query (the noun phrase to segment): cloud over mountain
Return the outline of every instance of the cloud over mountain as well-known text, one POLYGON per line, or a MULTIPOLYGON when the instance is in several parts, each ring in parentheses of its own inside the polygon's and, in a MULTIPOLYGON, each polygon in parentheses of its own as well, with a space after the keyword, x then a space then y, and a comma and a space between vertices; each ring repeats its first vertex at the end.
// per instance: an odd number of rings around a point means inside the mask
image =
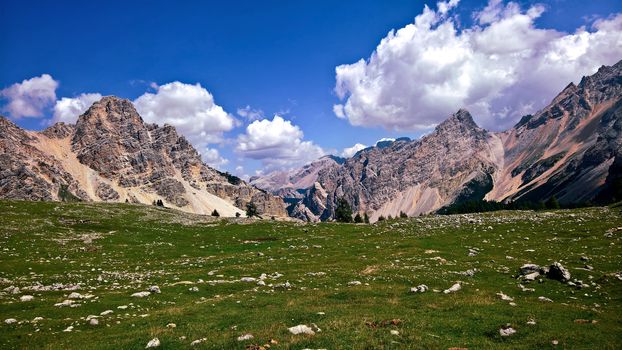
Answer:
POLYGON ((622 14, 595 21, 590 28, 581 27, 571 34, 551 29, 539 29, 534 22, 546 10, 540 5, 534 5, 525 10, 512 1, 506 4, 499 0, 491 0, 485 8, 473 14, 474 25, 462 29, 456 16, 451 16, 451 10, 459 1, 439 2, 435 11, 425 6, 423 12, 416 17, 414 23, 388 33, 368 59, 362 59, 355 63, 341 65, 336 68, 336 94, 343 102, 334 106, 333 110, 338 117, 347 119, 352 125, 370 127, 379 126, 391 130, 421 130, 430 128, 463 106, 470 110, 480 124, 490 129, 502 129, 516 122, 522 115, 534 112, 545 105, 555 94, 576 77, 594 73, 602 64, 612 64, 619 60, 622 43, 622 14))
POLYGON ((79 115, 83 113, 95 102, 101 99, 102 95, 98 93, 83 93, 73 98, 64 97, 59 100, 57 100, 54 106, 54 112, 52 120, 53 123, 58 122, 75 123, 79 115))
POLYGON ((303 164, 318 158, 324 154, 322 148, 310 141, 303 141, 304 135, 300 127, 291 123, 291 121, 283 119, 280 115, 275 115, 272 120, 267 119, 255 120, 247 126, 245 133, 238 136, 236 151, 247 158, 259 160, 268 168, 273 168, 293 166, 303 164))

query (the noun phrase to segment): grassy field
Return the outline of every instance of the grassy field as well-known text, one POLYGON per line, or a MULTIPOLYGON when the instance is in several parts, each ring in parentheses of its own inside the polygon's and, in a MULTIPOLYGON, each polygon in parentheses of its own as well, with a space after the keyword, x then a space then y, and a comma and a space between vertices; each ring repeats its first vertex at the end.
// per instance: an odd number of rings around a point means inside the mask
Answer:
POLYGON ((146 206, 111 204, 75 204, 0 201, 0 349, 143 349, 152 338, 160 339, 159 349, 199 348, 230 349, 259 349, 268 343, 271 349, 446 349, 454 347, 473 349, 622 349, 622 215, 619 208, 596 208, 542 212, 521 211, 413 218, 372 225, 336 224, 306 224, 217 220, 146 206), (526 263, 547 265, 559 261, 572 273, 572 280, 583 280, 583 289, 544 277, 528 284, 517 279, 519 268, 526 263), (302 324, 321 330, 312 335, 292 335, 287 328, 302 324), (155 285, 162 291, 142 298, 131 296, 155 285), (498 330, 509 324, 517 333, 503 338, 498 330), (424 283, 430 289, 424 293, 410 293, 410 288, 424 283), (462 289, 447 295, 442 291, 460 281, 462 289), (68 299, 72 292, 80 293, 83 299, 68 299), (511 297, 514 301, 500 299, 499 292, 511 297), (237 340, 248 333, 253 339, 237 340))

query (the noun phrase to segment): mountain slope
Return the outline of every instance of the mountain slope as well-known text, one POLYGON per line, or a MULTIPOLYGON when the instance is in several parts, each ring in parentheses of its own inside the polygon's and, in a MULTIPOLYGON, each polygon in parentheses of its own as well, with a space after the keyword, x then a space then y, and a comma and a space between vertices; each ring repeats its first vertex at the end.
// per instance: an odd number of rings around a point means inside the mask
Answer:
POLYGON ((219 172, 203 163, 198 153, 184 137, 178 135, 174 127, 167 125, 162 127, 152 124, 145 124, 130 101, 113 97, 104 97, 89 108, 78 120, 75 126, 59 123, 41 132, 33 132, 22 130, 5 118, 0 117, 0 198, 36 200, 64 200, 75 197, 87 201, 124 201, 149 204, 161 198, 166 204, 192 213, 209 214, 215 209, 223 216, 242 214, 246 203, 252 201, 257 205, 259 212, 267 215, 286 216, 282 200, 255 188, 238 179, 219 172))

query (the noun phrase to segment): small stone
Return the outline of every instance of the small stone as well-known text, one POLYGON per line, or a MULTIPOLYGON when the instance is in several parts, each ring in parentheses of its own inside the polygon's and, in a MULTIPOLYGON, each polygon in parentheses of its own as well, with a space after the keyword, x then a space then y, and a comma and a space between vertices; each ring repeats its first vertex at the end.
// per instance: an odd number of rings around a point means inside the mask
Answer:
POLYGON ((549 270, 546 274, 548 278, 564 282, 570 280, 571 276, 569 271, 562 265, 558 262, 555 262, 549 266, 549 270))
POLYGON ((4 322, 7 324, 13 324, 17 322, 18 321, 14 318, 8 318, 7 320, 6 318, 4 322))
POLYGON ((113 312, 113 310, 107 310, 99 314, 102 316, 109 315, 107 314, 112 314, 113 312))
POLYGON ((148 296, 152 293, 148 291, 141 291, 143 292, 138 292, 131 295, 132 297, 143 298, 148 296))
POLYGON ((422 284, 421 285, 414 287, 413 286, 410 290, 411 293, 423 293, 429 290, 428 285, 422 284))
POLYGON ((500 297, 501 300, 507 301, 511 301, 515 300, 513 298, 509 296, 504 294, 503 292, 500 292, 495 294, 500 297))
POLYGON ((157 294, 160 294, 161 292, 160 288, 156 285, 152 285, 154 286, 150 286, 148 290, 149 292, 157 294))
POLYGON ((393 335, 397 336, 398 334, 399 336, 399 331, 395 330, 390 330, 390 334, 393 335))
POLYGON ((552 345, 554 345, 555 346, 559 344, 559 341, 557 340, 553 340, 551 341, 552 345))
POLYGON ((188 291, 193 292, 198 292, 199 290, 199 288, 195 286, 188 289, 190 290, 188 291))
POLYGON ((505 337, 508 336, 512 335, 516 333, 516 330, 509 326, 507 326, 499 329, 499 331, 500 335, 505 337))
POLYGON ((356 281, 351 281, 346 284, 349 286, 356 286, 361 285, 363 284, 359 281, 355 280, 356 281))
POLYGON ((89 320, 89 324, 92 326, 95 326, 99 324, 99 322, 96 318, 92 318, 89 320))
POLYGON ((74 328, 73 326, 71 326, 67 327, 67 328, 62 331, 64 332, 72 332, 74 328))
POLYGON ((33 300, 35 298, 31 295, 24 295, 20 297, 20 301, 24 302, 28 302, 33 300))
POLYGON ((295 335, 302 334, 314 335, 315 333, 315 331, 310 327, 306 325, 299 325, 292 327, 288 328, 289 332, 295 335))
POLYGON ((166 325, 166 329, 167 328, 171 329, 176 328, 176 324, 174 323, 169 323, 166 325))
POLYGON ((553 302, 553 300, 549 298, 542 296, 538 297, 539 302, 540 301, 547 302, 553 302))
POLYGON ((443 291, 444 294, 447 294, 456 292, 460 290, 461 290, 461 285, 460 283, 456 283, 449 288, 443 291))
POLYGON ((145 348, 152 348, 159 347, 161 344, 158 338, 154 338, 148 342, 145 348))
POLYGON ((254 338, 255 337, 251 334, 246 334, 239 336, 237 339, 237 341, 244 341, 249 340, 254 338))

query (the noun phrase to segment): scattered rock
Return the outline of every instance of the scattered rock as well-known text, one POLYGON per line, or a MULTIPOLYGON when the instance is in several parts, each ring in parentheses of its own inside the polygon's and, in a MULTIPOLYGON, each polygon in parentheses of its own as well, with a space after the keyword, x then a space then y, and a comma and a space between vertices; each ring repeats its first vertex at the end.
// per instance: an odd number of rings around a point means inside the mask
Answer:
POLYGON ((99 323, 98 319, 94 318, 92 318, 89 320, 89 324, 92 326, 97 326, 99 323))
POLYGON ((81 299, 84 297, 80 294, 81 293, 73 292, 72 293, 71 292, 67 298, 70 299, 81 299))
POLYGON ((7 320, 6 318, 4 322, 7 324, 13 324, 17 322, 18 321, 14 318, 8 318, 7 320))
POLYGON ((414 287, 413 286, 410 290, 411 293, 423 293, 429 290, 428 285, 422 284, 421 285, 414 287))
POLYGON ((62 331, 64 332, 72 332, 74 328, 73 326, 71 326, 67 327, 67 328, 62 331))
POLYGON ((306 325, 299 325, 292 327, 288 328, 289 332, 295 335, 303 334, 314 335, 315 331, 310 327, 306 325))
POLYGON ((398 330, 390 330, 390 334, 393 335, 398 336, 400 334, 398 330))
POLYGON ((20 297, 20 301, 24 302, 28 302, 33 300, 35 298, 31 295, 24 295, 20 297))
POLYGON ((143 292, 138 292, 131 295, 132 297, 143 298, 148 296, 152 293, 148 291, 141 291, 143 292))
POLYGON ((516 333, 516 330, 509 325, 507 325, 499 329, 499 334, 504 337, 510 336, 516 333))
POLYGON ((201 343, 207 341, 207 338, 200 338, 202 339, 198 339, 191 342, 190 345, 193 346, 199 345, 201 343))
POLYGON ((540 270, 540 266, 537 266, 539 265, 528 263, 530 264, 524 264, 524 265, 520 267, 520 271, 521 275, 525 275, 530 274, 534 272, 538 272, 540 270))
POLYGON ((239 280, 242 282, 253 282, 257 281, 257 279, 252 277, 243 277, 239 280))
POLYGON ((548 271, 546 275, 548 278, 564 282, 569 281, 571 277, 570 272, 565 268, 558 262, 554 262, 554 263, 550 265, 548 271))
POLYGON ((107 314, 112 314, 113 312, 113 310, 107 310, 99 314, 102 316, 109 315, 107 314))
POLYGON ((154 338, 148 342, 145 348, 152 348, 159 347, 161 344, 158 338, 154 338))
POLYGON ((542 296, 538 297, 539 302, 540 301, 547 302, 553 302, 553 300, 549 298, 542 296))
POLYGON ((460 283, 456 283, 449 288, 443 291, 444 294, 447 294, 456 292, 460 290, 461 290, 461 285, 460 283))
POLYGON ((161 292, 160 288, 156 285, 152 285, 154 286, 150 286, 148 290, 151 293, 160 294, 161 292))
POLYGON ((351 281, 346 284, 349 286, 356 286, 361 285, 363 284, 359 281, 355 280, 356 281, 351 281))
POLYGON ((169 323, 166 325, 166 329, 167 328, 171 329, 176 328, 176 324, 174 323, 169 323))
POLYGON ((500 297, 501 300, 507 301, 511 301, 515 300, 511 297, 507 295, 500 291, 501 292, 495 294, 500 297))
POLYGON ((255 337, 251 334, 246 334, 239 336, 237 339, 237 341, 244 341, 249 340, 254 338, 255 337))

